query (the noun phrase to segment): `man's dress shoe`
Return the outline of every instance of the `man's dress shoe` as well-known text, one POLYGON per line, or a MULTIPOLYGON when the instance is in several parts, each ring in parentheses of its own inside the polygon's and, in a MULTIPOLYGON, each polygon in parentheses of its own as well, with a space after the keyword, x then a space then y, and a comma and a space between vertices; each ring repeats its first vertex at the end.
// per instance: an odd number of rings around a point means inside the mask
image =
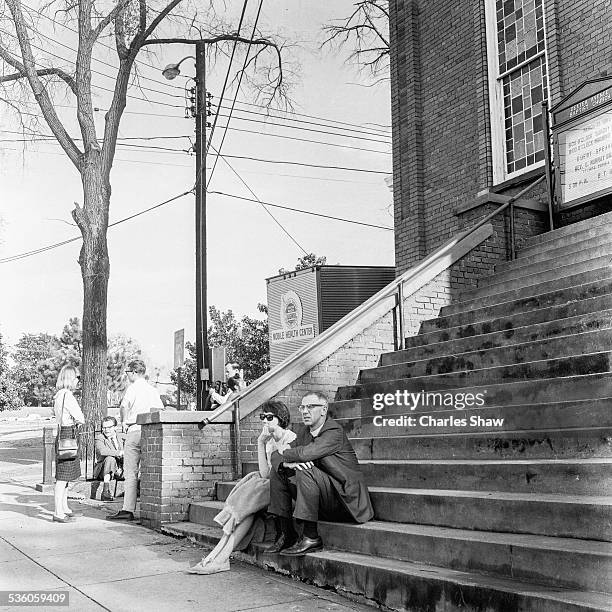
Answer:
POLYGON ((294 539, 289 539, 285 534, 281 534, 272 545, 258 545, 259 549, 266 553, 278 553, 285 549, 290 547, 295 544, 296 540, 294 539))
POLYGON ((284 556, 302 556, 309 552, 313 552, 321 550, 323 546, 322 538, 318 537, 314 539, 304 536, 292 546, 281 551, 280 554, 284 556))
POLYGON ((130 521, 134 520, 134 516, 132 512, 121 510, 115 514, 107 515, 105 520, 125 520, 130 521))

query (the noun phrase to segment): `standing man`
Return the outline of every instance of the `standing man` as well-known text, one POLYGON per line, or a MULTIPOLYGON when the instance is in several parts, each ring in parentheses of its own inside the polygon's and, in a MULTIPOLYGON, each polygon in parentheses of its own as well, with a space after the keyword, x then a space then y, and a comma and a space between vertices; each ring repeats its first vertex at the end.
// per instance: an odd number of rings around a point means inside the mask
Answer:
POLYGON ((373 510, 366 485, 354 451, 342 427, 328 416, 328 399, 322 392, 312 392, 305 395, 299 408, 305 426, 290 447, 281 453, 275 452, 271 457, 269 512, 278 516, 282 532, 269 552, 278 552, 287 556, 300 556, 310 551, 320 550, 323 545, 317 529, 317 520, 364 523, 373 517, 373 510), (299 539, 293 527, 292 515, 302 527, 302 535, 299 539), (292 513, 292 498, 295 499, 295 508, 292 513))
POLYGON ((125 484, 124 501, 122 510, 105 518, 109 520, 133 520, 136 505, 138 477, 141 455, 141 432, 140 425, 136 425, 137 415, 164 409, 159 392, 145 380, 146 366, 142 360, 135 360, 129 363, 126 371, 130 384, 120 405, 120 413, 123 430, 127 432, 124 448, 124 466, 125 484))
POLYGON ((112 501, 113 498, 110 492, 110 481, 114 478, 121 478, 123 474, 123 469, 124 443, 122 438, 117 435, 117 422, 115 418, 111 416, 106 416, 102 422, 102 434, 97 434, 95 440, 95 445, 97 461, 94 467, 93 475, 95 479, 103 480, 103 491, 101 495, 101 501, 112 501))

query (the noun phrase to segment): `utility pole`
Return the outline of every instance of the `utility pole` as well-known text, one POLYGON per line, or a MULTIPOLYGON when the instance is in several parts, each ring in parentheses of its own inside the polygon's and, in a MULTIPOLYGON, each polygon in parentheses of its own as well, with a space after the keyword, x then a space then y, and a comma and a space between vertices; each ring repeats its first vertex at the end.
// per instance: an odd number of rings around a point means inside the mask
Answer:
POLYGON ((195 146, 196 168, 195 198, 196 258, 196 350, 197 372, 196 378, 197 410, 203 410, 205 403, 205 381, 209 379, 209 356, 207 330, 207 250, 206 227, 206 138, 207 112, 207 99, 205 85, 205 42, 196 42, 196 113, 195 146))

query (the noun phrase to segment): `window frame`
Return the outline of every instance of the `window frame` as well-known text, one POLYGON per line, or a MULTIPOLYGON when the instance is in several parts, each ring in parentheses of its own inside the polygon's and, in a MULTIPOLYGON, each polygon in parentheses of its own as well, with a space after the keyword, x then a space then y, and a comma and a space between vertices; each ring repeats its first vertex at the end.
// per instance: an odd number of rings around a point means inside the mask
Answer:
POLYGON ((542 8, 544 32, 544 49, 535 55, 530 57, 511 69, 507 70, 503 73, 499 73, 497 17, 496 0, 485 0, 485 20, 488 78, 489 102, 489 115, 491 135, 493 184, 497 185, 513 179, 533 170, 544 167, 546 161, 542 160, 512 172, 507 171, 506 139, 505 132, 505 113, 503 91, 503 79, 540 58, 544 57, 546 72, 545 79, 547 96, 550 100, 550 86, 549 79, 550 75, 549 58, 547 43, 546 12, 546 1, 542 0, 542 8))

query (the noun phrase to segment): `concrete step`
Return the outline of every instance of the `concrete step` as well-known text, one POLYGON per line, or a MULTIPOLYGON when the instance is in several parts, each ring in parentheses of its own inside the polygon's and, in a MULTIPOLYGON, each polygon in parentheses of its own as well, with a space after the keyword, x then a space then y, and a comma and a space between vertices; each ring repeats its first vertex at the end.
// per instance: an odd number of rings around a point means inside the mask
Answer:
POLYGON ((612 274, 608 274, 608 278, 585 283, 549 292, 538 293, 496 304, 479 306, 475 304, 470 309, 445 314, 445 306, 438 318, 422 321, 420 335, 438 331, 450 330, 456 327, 466 326, 465 335, 475 335, 477 331, 473 331, 468 327, 481 323, 481 334, 517 327, 517 316, 520 315, 520 325, 526 325, 595 311, 599 308, 608 309, 612 308, 612 274))
MULTIPOLYGON (((327 549, 299 558, 284 557, 251 550, 250 555, 236 554, 235 556, 264 568, 290 574, 304 581, 335 589, 342 593, 366 598, 376 604, 393 609, 414 612, 428 610, 443 610, 447 612, 507 612, 514 610, 525 612, 600 612, 612 609, 612 598, 607 594, 535 584, 531 582, 493 576, 473 571, 463 571, 419 563, 331 549, 327 549)), ((217 542, 222 530, 185 522, 167 525, 162 528, 166 532, 208 544, 217 542)), ((493 545, 503 546, 504 540, 492 539, 493 545)), ((422 531, 422 536, 434 535, 430 532, 422 531)), ((479 561, 481 565, 487 560, 483 555, 479 561)), ((430 548, 435 548, 435 540, 431 540, 430 548)), ((441 548, 450 544, 441 542, 441 548)), ((419 555, 419 551, 415 547, 414 554, 419 555)), ((513 552, 521 551, 520 545, 513 552)), ((422 548, 428 545, 423 541, 422 548)))
POLYGON ((556 288, 554 283, 562 284, 565 278, 572 277, 603 268, 612 269, 612 255, 606 254, 593 259, 564 265, 560 265, 556 268, 522 274, 516 274, 512 271, 488 277, 485 283, 475 289, 463 292, 459 296, 460 302, 465 302, 496 295, 502 295, 512 292, 528 289, 533 295, 533 289, 551 282, 551 288, 556 288))
POLYGON ((226 502, 225 501, 238 481, 226 481, 222 482, 217 482, 216 487, 216 497, 218 501, 226 502))
POLYGON ((342 388, 347 392, 337 393, 333 403, 346 400, 365 401, 371 409, 375 392, 382 394, 376 397, 383 402, 385 393, 401 393, 393 401, 389 401, 385 408, 388 412, 394 406, 405 412, 415 409, 417 413, 438 409, 442 406, 446 409, 455 408, 461 403, 459 410, 479 407, 480 399, 484 398, 484 407, 532 405, 558 402, 560 397, 565 401, 575 401, 607 398, 612 397, 612 373, 602 373, 546 379, 496 383, 471 387, 458 387, 444 386, 444 380, 440 382, 442 376, 396 381, 396 385, 386 382, 377 386, 373 384, 342 388), (405 396, 404 392, 418 394, 422 392, 422 396, 405 396), (424 396, 429 393, 440 393, 443 397, 435 396, 424 396), (456 397, 459 393, 463 394, 461 399, 456 397), (476 394, 482 394, 477 401, 476 394))
POLYGON ((472 491, 433 489, 415 489, 380 487, 368 487, 376 519, 384 521, 430 525, 473 530, 541 535, 558 537, 612 541, 612 496, 576 496, 561 494, 532 494, 492 491, 472 491))
MULTIPOLYGON (((517 288, 484 295, 477 294, 467 298, 463 294, 456 303, 441 308, 439 316, 446 317, 453 314, 474 309, 480 309, 510 302, 522 301, 524 303, 531 303, 533 309, 544 306, 538 298, 543 294, 548 294, 570 289, 579 285, 604 280, 609 280, 612 276, 612 269, 611 265, 567 276, 552 279, 517 288)), ((565 302, 570 301, 571 297, 566 296, 565 302)), ((505 310, 506 315, 510 311, 505 310)))
POLYGON ((595 241, 609 236, 612 228, 608 224, 578 231, 568 235, 555 237, 553 233, 542 234, 536 237, 531 238, 524 242, 517 254, 517 259, 534 255, 544 255, 557 249, 562 248, 568 248, 587 240, 591 240, 595 241))
POLYGON ((438 344, 435 356, 424 354, 422 347, 401 352, 402 361, 361 370, 358 379, 359 385, 375 381, 381 381, 466 371, 540 361, 545 359, 569 357, 595 353, 605 350, 612 345, 612 326, 610 329, 598 330, 552 338, 537 339, 526 342, 506 345, 497 347, 491 346, 486 342, 477 347, 465 352, 453 351, 453 347, 447 347, 445 343, 438 344))
POLYGON ((612 255, 612 235, 607 241, 599 245, 591 245, 579 251, 558 255, 554 257, 544 258, 540 261, 524 263, 519 260, 512 262, 506 262, 506 267, 496 266, 495 274, 482 279, 479 286, 484 286, 490 284, 498 284, 525 277, 530 277, 536 274, 556 270, 567 270, 571 266, 581 266, 587 262, 594 262, 595 268, 597 259, 612 255), (514 265, 507 265, 509 263, 514 265))
POLYGON ((603 233, 611 228, 612 218, 612 213, 607 213, 593 217, 571 224, 556 229, 527 239, 524 244, 527 249, 533 246, 541 246, 549 242, 563 239, 570 236, 575 237, 592 231, 600 233, 603 233))
POLYGON ((574 253, 579 253, 591 248, 609 245, 612 241, 612 231, 575 242, 541 251, 534 248, 529 253, 529 249, 522 249, 518 252, 517 257, 514 261, 510 260, 499 264, 495 267, 496 272, 502 272, 508 270, 530 265, 536 263, 541 263, 545 264, 552 260, 574 253))
MULTIPOLYGON (((426 392, 445 392, 452 389, 465 389, 464 393, 484 393, 484 387, 522 382, 541 387, 548 385, 547 401, 556 401, 558 397, 556 388, 561 379, 570 377, 574 378, 596 374, 609 374, 612 369, 612 352, 601 352, 554 359, 549 359, 465 371, 380 380, 373 380, 360 384, 338 387, 335 399, 339 400, 372 397, 376 394, 385 394, 405 391, 416 393, 422 390, 426 392)), ((522 395, 519 400, 511 403, 542 403, 544 399, 533 400, 522 395)), ((610 397, 611 393, 586 396, 595 398, 610 397)), ((505 405, 500 401, 491 402, 489 405, 505 405)), ((573 396, 566 399, 586 399, 583 397, 573 396)), ((478 406, 472 399, 472 404, 464 407, 478 406)))
MULTIPOLYGON (((612 547, 611 543, 567 538, 501 533, 425 525, 407 524, 375 520, 361 525, 319 521, 319 531, 327 548, 400 560, 422 563, 459 570, 470 570, 498 576, 578 589, 605 591, 612 590, 612 547)), ((221 530, 218 525, 193 523, 202 543, 214 543, 214 538, 221 538, 221 530)))
POLYGON ((206 502, 191 503, 189 507, 189 521, 197 524, 208 525, 216 525, 213 519, 222 509, 225 504, 221 501, 208 501, 206 502))
POLYGON ((605 296, 520 314, 515 316, 511 315, 490 321, 483 321, 422 334, 406 338, 406 350, 382 354, 381 365, 388 365, 405 361, 411 350, 417 348, 423 357, 439 354, 443 342, 452 353, 465 352, 469 350, 481 350, 534 340, 556 337, 612 328, 612 308, 604 308, 612 305, 612 293, 605 296))
POLYGON ((541 536, 484 532, 420 525, 391 523, 382 521, 372 521, 363 525, 319 522, 319 529, 326 547, 347 552, 371 555, 376 558, 386 557, 403 561, 415 562, 462 571, 469 571, 567 588, 609 592, 612 588, 612 547, 611 543, 541 536))
POLYGON ((592 428, 554 429, 502 432, 481 432, 437 433, 389 436, 385 437, 352 437, 351 442, 359 460, 432 460, 459 459, 463 460, 480 459, 484 460, 519 459, 539 460, 546 459, 606 458, 612 457, 612 427, 592 428))
POLYGON ((425 489, 460 489, 466 491, 498 491, 522 493, 557 493, 561 491, 569 495, 598 495, 606 491, 612 491, 612 458, 535 460, 520 459, 488 460, 478 459, 468 460, 450 459, 442 460, 367 460, 360 463, 369 486, 395 487, 425 489))
POLYGON ((544 430, 548 428, 563 429, 582 429, 590 427, 612 427, 612 412, 610 408, 612 398, 605 398, 598 400, 584 400, 580 402, 560 402, 535 405, 522 405, 457 409, 449 408, 412 410, 399 407, 385 407, 379 411, 374 411, 371 403, 363 403, 360 413, 344 417, 334 415, 352 412, 352 406, 332 408, 335 420, 342 425, 348 437, 385 437, 401 435, 409 435, 463 433, 467 431, 474 433, 494 432, 499 433, 517 431, 544 430))

